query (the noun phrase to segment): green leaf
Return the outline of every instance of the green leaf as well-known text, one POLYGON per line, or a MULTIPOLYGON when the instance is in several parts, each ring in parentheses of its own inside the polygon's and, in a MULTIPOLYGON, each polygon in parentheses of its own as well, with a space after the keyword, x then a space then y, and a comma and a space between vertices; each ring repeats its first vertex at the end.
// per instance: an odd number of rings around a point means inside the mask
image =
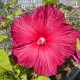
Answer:
POLYGON ((66 6, 67 5, 65 5, 62 3, 61 3, 57 6, 60 8, 62 8, 66 6))
POLYGON ((18 2, 18 0, 11 0, 11 3, 14 3, 12 4, 15 8, 18 2))
POLYGON ((1 43, 7 40, 8 38, 8 37, 4 35, 0 35, 0 43, 1 43))
POLYGON ((12 67, 10 63, 8 55, 4 50, 0 49, 0 70, 2 68, 6 70, 11 71, 13 72, 12 67))
POLYGON ((23 78, 20 80, 27 80, 27 75, 24 75, 20 78, 23 78))
POLYGON ((6 18, 12 21, 13 19, 13 15, 11 14, 12 15, 8 15, 6 18))
POLYGON ((4 5, 5 9, 6 7, 10 7, 11 5, 11 3, 9 2, 4 5))
POLYGON ((53 4, 59 1, 57 0, 43 0, 43 5, 48 5, 53 4))
POLYGON ((0 68, 0 75, 4 73, 5 70, 2 68, 0 68))
POLYGON ((50 80, 50 78, 43 76, 39 76, 37 80, 50 80))
POLYGON ((9 78, 6 74, 7 73, 3 72, 1 73, 0 71, 0 80, 12 80, 10 79, 9 78))
POLYGON ((0 25, 0 30, 6 29, 6 28, 10 27, 10 24, 11 20, 7 19, 9 20, 4 21, 6 22, 1 22, 0 25))
POLYGON ((4 12, 0 11, 0 16, 6 17, 4 16, 6 16, 4 12))
POLYGON ((22 14, 22 10, 19 9, 14 12, 14 13, 16 16, 20 16, 22 14))
POLYGON ((71 6, 65 6, 64 9, 70 11, 74 8, 71 6))
POLYGON ((80 3, 80 0, 76 0, 76 1, 80 3))
POLYGON ((1 22, 1 26, 3 29, 6 25, 6 22, 1 22))

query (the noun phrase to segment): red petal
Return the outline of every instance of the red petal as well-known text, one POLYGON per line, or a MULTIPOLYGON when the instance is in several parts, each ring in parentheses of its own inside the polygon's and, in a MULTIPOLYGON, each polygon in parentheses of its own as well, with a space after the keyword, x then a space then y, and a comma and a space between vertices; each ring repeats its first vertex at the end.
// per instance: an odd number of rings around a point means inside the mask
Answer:
MULTIPOLYGON (((35 64, 34 67, 35 72, 36 72, 41 75, 46 76, 50 76, 54 74, 56 74, 57 70, 57 66, 53 60, 54 60, 56 59, 52 59, 49 55, 54 52, 49 49, 50 48, 44 47, 40 47, 39 51, 38 55, 39 54, 35 64)), ((54 54, 53 53, 53 55, 54 55, 54 54)))
MULTIPOLYGON (((39 29, 40 27, 43 28, 47 25, 45 24, 48 24, 48 22, 51 22, 51 19, 54 19, 53 23, 55 21, 56 22, 60 21, 65 22, 66 21, 64 15, 60 10, 56 8, 51 6, 45 6, 47 7, 40 6, 42 7, 37 8, 32 15, 32 22, 35 28, 39 29)), ((51 26, 50 25, 50 27, 51 27, 51 26)))
POLYGON ((38 49, 39 49, 35 42, 34 43, 27 45, 29 44, 24 44, 23 46, 15 47, 14 46, 12 50, 13 54, 13 57, 15 62, 22 66, 30 68, 33 67, 33 66, 35 63, 38 56, 38 49))
POLYGON ((36 40, 36 35, 37 35, 34 29, 33 28, 31 21, 31 16, 28 14, 27 13, 23 14, 20 18, 18 18, 13 22, 12 27, 12 32, 11 30, 12 36, 13 38, 16 43, 21 45, 22 44, 26 43, 30 43, 35 40, 36 40), (34 37, 33 38, 33 36, 34 36, 34 37))

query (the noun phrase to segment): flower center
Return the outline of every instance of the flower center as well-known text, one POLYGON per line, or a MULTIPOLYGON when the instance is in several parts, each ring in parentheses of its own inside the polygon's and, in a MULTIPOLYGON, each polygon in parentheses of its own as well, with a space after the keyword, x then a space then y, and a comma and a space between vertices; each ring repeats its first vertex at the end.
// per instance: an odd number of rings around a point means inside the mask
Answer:
POLYGON ((45 45, 45 38, 39 38, 39 41, 38 39, 37 44, 41 45, 45 45))

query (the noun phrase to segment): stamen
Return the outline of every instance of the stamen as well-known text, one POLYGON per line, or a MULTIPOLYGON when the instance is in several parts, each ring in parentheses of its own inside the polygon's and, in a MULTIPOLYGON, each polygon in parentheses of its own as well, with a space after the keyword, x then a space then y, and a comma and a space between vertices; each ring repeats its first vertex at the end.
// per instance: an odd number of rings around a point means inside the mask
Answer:
POLYGON ((39 38, 39 41, 38 39, 37 44, 41 45, 45 45, 45 38, 39 38))

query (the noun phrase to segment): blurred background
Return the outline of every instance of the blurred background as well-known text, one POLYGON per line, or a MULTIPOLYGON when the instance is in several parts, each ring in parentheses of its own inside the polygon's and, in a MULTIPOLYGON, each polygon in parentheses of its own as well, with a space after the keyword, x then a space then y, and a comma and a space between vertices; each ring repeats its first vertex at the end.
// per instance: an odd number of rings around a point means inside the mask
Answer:
MULTIPOLYGON (((34 8, 42 5, 42 0, 18 0, 18 1, 17 5, 22 8, 24 9, 27 8, 34 8)), ((80 7, 80 2, 79 2, 76 0, 59 0, 59 3, 62 3, 66 5, 76 7, 76 8, 80 7)), ((4 4, 8 3, 10 0, 3 0, 1 1, 5 3, 4 4)))

